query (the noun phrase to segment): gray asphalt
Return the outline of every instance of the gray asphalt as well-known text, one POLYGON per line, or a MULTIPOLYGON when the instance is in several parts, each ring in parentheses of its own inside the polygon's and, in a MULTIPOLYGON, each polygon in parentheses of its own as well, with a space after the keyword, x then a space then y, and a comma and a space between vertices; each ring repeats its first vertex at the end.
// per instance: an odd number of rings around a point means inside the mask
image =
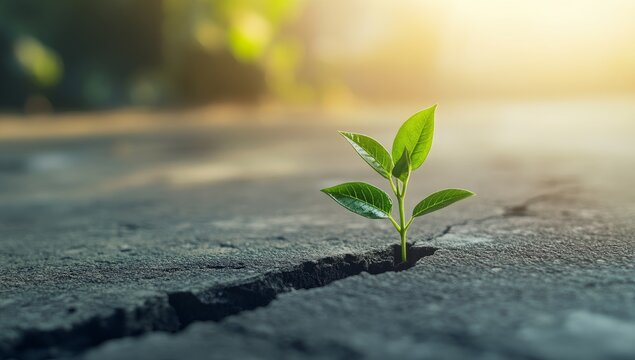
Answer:
POLYGON ((280 117, 277 122, 190 125, 147 132, 87 135, 69 138, 0 141, 0 350, 3 357, 34 358, 57 357, 155 359, 204 358, 284 359, 345 358, 392 359, 429 358, 627 359, 635 356, 635 275, 634 191, 628 187, 635 180, 634 107, 627 104, 586 104, 573 111, 570 104, 510 107, 483 104, 472 118, 467 105, 453 104, 440 116, 434 145, 428 162, 412 180, 410 206, 428 193, 444 187, 465 187, 479 195, 414 223, 411 238, 420 249, 436 248, 407 271, 393 272, 383 263, 397 237, 389 223, 364 219, 346 212, 316 190, 342 181, 361 180, 384 185, 333 130, 343 127, 378 137, 387 144, 409 109, 373 114, 356 114, 336 119, 330 114, 280 117), (611 116, 599 126, 592 122, 601 114, 611 116))

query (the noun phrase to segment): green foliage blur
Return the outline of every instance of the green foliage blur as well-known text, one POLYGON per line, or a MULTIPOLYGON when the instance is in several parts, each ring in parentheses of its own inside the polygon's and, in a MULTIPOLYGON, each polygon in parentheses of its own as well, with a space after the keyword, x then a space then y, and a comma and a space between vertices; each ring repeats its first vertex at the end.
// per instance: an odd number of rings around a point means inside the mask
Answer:
POLYGON ((269 96, 298 100, 310 91, 298 81, 296 75, 302 61, 303 47, 292 31, 303 4, 301 0, 93 0, 21 0, 0 2, 0 108, 16 111, 26 111, 109 108, 119 106, 169 106, 194 105, 220 101, 253 102, 269 96))

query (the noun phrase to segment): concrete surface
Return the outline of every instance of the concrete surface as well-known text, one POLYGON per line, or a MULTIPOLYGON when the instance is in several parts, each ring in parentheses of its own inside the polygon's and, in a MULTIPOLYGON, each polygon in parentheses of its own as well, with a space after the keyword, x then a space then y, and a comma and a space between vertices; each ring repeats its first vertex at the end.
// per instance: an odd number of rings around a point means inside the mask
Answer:
POLYGON ((237 114, 238 122, 185 120, 227 116, 197 112, 185 114, 180 127, 162 125, 142 130, 0 139, 0 358, 172 359, 187 358, 296 359, 332 358, 407 359, 434 358, 627 359, 635 356, 635 279, 634 191, 630 188, 635 178, 635 107, 628 101, 494 104, 449 104, 439 110, 435 143, 428 161, 415 175, 409 191, 411 205, 431 192, 444 187, 465 187, 479 195, 414 223, 410 236, 422 258, 410 269, 394 273, 390 255, 398 238, 389 223, 352 216, 316 190, 346 180, 363 180, 386 187, 335 132, 338 128, 366 133, 389 145, 392 134, 413 109, 398 109, 346 114, 237 114))

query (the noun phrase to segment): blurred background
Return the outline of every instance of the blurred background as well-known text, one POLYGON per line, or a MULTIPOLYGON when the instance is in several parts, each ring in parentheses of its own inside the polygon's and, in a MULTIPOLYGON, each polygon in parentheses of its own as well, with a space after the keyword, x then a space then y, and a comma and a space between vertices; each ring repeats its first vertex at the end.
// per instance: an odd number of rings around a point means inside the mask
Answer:
MULTIPOLYGON (((532 186, 571 178, 595 179, 604 186, 628 179, 625 173, 635 162, 635 0, 546 0, 524 1, 494 0, 351 0, 337 1, 303 0, 0 0, 0 198, 3 202, 109 196, 128 191, 154 198, 166 187, 210 186, 240 179, 255 187, 273 180, 272 189, 280 189, 280 181, 303 183, 301 192, 309 192, 336 181, 367 176, 367 181, 376 181, 361 161, 359 165, 335 129, 359 131, 377 138, 389 148, 397 127, 414 112, 438 102, 436 134, 424 191, 433 190, 434 175, 441 186, 467 187, 481 194, 490 185, 494 196, 502 182, 532 186)), ((255 198, 231 200, 246 206, 263 200, 255 198)))
POLYGON ((176 107, 226 103, 248 105, 287 104, 331 107, 386 104, 423 103, 441 99, 532 98, 617 96, 635 93, 635 2, 630 0, 488 1, 451 0, 443 1, 411 0, 390 1, 372 0, 320 1, 316 0, 68 0, 47 1, 36 0, 4 1, 0 1, 0 109, 10 113, 35 113, 127 107, 176 107))

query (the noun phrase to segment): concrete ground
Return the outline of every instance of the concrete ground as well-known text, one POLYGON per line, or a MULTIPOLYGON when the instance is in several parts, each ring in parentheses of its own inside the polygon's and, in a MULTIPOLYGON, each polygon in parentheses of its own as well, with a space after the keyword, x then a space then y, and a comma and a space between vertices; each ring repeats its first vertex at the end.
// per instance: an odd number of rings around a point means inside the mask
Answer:
POLYGON ((390 223, 351 215, 317 190, 322 187, 357 179, 388 188, 334 130, 362 131, 390 146, 393 132, 417 107, 343 113, 296 111, 292 113, 197 111, 163 114, 121 112, 95 114, 86 127, 80 115, 60 116, 48 122, 10 118, 0 119, 0 358, 163 359, 507 359, 633 359, 635 355, 635 169, 635 108, 633 99, 496 103, 450 103, 439 106, 434 146, 425 165, 412 177, 409 208, 429 193, 448 186, 472 189, 478 196, 418 220, 410 230, 412 264, 406 271, 392 263, 398 237, 390 223))

